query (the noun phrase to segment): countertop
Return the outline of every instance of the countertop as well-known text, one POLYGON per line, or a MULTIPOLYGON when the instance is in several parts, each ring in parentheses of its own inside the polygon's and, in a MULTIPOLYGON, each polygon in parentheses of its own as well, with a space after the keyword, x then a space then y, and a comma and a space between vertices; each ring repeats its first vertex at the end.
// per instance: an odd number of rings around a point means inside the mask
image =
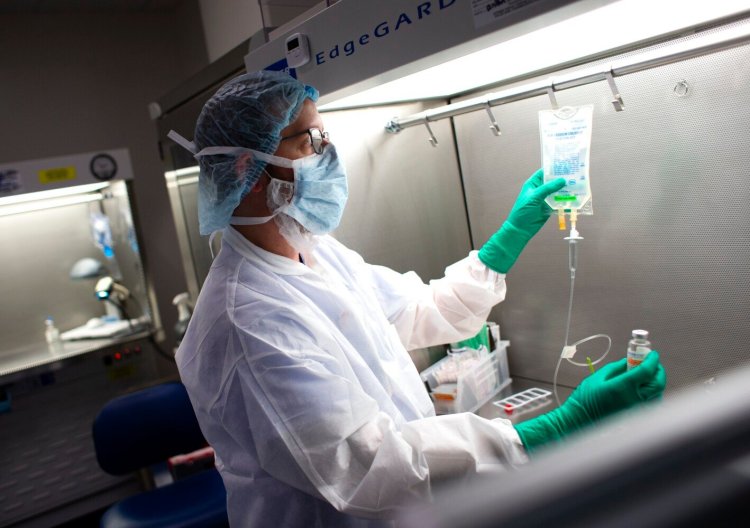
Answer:
POLYGON ((150 331, 144 330, 130 334, 102 339, 89 339, 73 341, 63 341, 57 346, 48 345, 43 342, 37 342, 12 350, 0 352, 0 383, 10 381, 17 374, 41 367, 50 367, 54 368, 59 364, 81 355, 103 349, 107 347, 145 338, 150 335, 150 331))

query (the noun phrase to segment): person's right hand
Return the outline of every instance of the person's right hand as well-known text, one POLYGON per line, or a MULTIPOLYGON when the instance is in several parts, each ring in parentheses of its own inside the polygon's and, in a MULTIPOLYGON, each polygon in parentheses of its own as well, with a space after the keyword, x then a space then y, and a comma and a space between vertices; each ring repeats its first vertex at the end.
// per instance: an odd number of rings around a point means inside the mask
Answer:
POLYGON ((525 182, 517 199, 506 220, 499 229, 479 250, 479 259, 489 268, 500 273, 507 273, 513 265, 526 245, 547 221, 552 210, 544 200, 547 196, 563 188, 567 183, 561 177, 544 184, 542 169, 539 169, 525 182))
POLYGON ((519 424, 515 427, 528 452, 551 441, 555 441, 598 421, 603 418, 642 403, 659 398, 662 394, 666 385, 666 373, 659 361, 658 351, 651 351, 641 365, 627 371, 626 358, 609 364, 585 379, 558 409, 519 424))

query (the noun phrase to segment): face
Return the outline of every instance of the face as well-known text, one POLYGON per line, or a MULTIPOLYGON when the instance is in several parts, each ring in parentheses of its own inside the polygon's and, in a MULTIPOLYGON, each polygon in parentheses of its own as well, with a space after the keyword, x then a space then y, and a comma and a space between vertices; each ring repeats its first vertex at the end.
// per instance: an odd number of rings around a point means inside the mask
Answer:
MULTIPOLYGON (((324 131, 323 121, 314 103, 309 99, 305 99, 300 113, 296 120, 281 131, 281 141, 274 155, 294 160, 314 154, 309 134, 305 132, 312 127, 324 131)), ((273 177, 288 181, 293 181, 293 169, 267 165, 266 169, 273 177)))

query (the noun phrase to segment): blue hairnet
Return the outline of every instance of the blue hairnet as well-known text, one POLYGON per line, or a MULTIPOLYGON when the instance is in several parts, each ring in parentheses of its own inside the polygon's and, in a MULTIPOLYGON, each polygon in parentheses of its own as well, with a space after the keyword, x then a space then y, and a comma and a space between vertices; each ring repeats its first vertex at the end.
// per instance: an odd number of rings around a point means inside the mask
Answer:
MULTIPOLYGON (((259 71, 238 76, 225 84, 212 96, 204 106, 197 121, 193 140, 198 150, 208 147, 238 146, 272 154, 276 151, 281 139, 280 133, 298 117, 304 101, 308 98, 315 102, 318 98, 318 91, 314 88, 303 84, 285 73, 272 71, 259 71)), ((256 159, 242 165, 241 173, 237 156, 224 154, 199 157, 200 168, 198 206, 200 234, 206 235, 227 226, 233 211, 258 180, 267 163, 256 159)))

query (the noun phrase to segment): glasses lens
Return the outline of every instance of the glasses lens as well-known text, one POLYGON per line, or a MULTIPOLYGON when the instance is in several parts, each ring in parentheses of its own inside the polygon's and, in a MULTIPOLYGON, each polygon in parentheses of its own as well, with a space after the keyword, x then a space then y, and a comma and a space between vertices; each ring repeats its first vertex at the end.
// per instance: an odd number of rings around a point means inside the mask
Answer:
POLYGON ((308 131, 310 136, 311 142, 313 149, 316 154, 321 154, 323 151, 323 142, 328 140, 329 135, 326 131, 325 133, 316 128, 312 128, 308 131))

